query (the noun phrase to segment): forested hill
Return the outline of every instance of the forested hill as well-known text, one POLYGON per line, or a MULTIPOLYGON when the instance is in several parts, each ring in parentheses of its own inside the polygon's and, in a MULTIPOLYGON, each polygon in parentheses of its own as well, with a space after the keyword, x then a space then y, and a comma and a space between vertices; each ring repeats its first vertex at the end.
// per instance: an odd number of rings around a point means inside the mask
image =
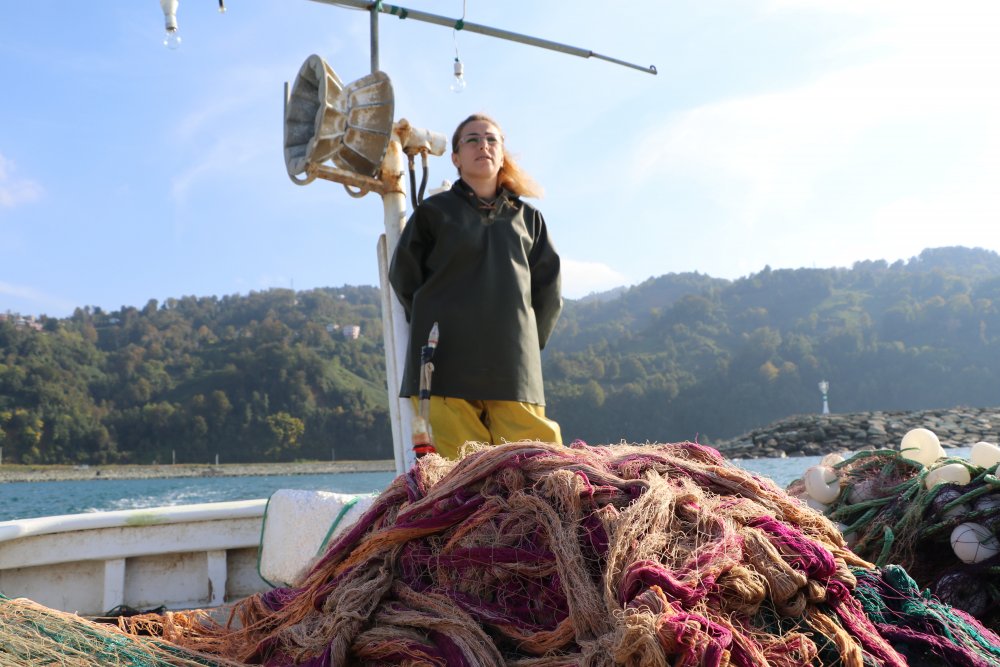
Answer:
MULTIPOLYGON (((564 438, 590 442, 712 440, 728 438, 788 416, 820 410, 819 380, 828 379, 830 408, 835 412, 1000 405, 1000 255, 982 249, 938 248, 904 262, 866 261, 847 269, 769 270, 733 281, 696 274, 668 274, 624 290, 568 302, 544 357, 549 414, 562 423, 564 438)), ((339 287, 299 292, 277 289, 243 296, 179 298, 111 312, 81 307, 68 319, 40 318, 33 323, 10 313, 0 323, 0 442, 5 462, 168 462, 249 461, 391 457, 378 292, 374 287, 339 287), (360 327, 358 339, 345 334, 360 327)))
POLYGON ((40 318, 40 331, 10 315, 0 324, 0 446, 4 446, 4 460, 27 463, 194 462, 234 462, 306 459, 392 459, 389 431, 378 289, 371 287, 345 287, 296 293, 280 289, 240 296, 151 300, 141 309, 126 307, 114 312, 82 307, 67 319, 40 318), (358 339, 349 337, 352 327, 359 327, 358 339))

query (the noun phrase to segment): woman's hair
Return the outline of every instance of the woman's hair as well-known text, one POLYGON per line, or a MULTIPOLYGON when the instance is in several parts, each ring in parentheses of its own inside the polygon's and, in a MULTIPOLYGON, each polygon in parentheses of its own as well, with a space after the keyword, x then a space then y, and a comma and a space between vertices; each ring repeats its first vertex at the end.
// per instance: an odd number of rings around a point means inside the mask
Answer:
MULTIPOLYGON (((543 189, 525 172, 519 166, 508 151, 505 142, 502 142, 503 165, 500 169, 498 175, 498 184, 518 196, 535 197, 542 197, 543 189)), ((484 114, 472 114, 460 123, 455 130, 452 137, 452 147, 453 153, 459 153, 459 146, 460 134, 466 125, 474 121, 485 121, 497 128, 502 137, 503 133, 499 124, 490 117, 484 114)))

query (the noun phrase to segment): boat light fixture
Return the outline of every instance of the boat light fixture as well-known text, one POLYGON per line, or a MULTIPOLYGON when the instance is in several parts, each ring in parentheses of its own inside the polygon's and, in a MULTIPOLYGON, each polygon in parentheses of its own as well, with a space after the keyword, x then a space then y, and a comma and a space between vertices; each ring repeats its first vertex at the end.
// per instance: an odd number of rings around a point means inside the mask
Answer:
POLYGON ((453 66, 453 79, 449 87, 452 92, 457 93, 461 93, 465 90, 467 83, 464 77, 464 66, 460 59, 456 56, 453 66))
POLYGON ((179 0, 160 0, 161 7, 165 18, 165 35, 163 41, 164 46, 172 50, 178 49, 182 41, 178 30, 177 15, 179 0))
POLYGON ((390 141, 393 124, 394 96, 390 79, 383 71, 375 72, 346 85, 319 55, 311 55, 302 65, 286 104, 284 128, 284 154, 289 175, 296 184, 306 184, 314 178, 311 169, 329 160, 340 169, 366 177, 374 177, 377 173, 390 141))

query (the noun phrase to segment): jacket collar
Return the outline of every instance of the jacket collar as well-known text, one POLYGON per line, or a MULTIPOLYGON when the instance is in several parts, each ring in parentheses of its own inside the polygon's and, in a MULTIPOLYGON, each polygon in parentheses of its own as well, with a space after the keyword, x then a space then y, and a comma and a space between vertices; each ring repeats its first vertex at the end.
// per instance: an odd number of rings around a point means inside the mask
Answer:
POLYGON ((504 205, 515 205, 518 200, 516 196, 506 188, 501 187, 496 197, 490 202, 479 197, 471 187, 464 180, 459 179, 452 186, 451 191, 471 205, 477 210, 486 212, 495 211, 502 209, 504 205))

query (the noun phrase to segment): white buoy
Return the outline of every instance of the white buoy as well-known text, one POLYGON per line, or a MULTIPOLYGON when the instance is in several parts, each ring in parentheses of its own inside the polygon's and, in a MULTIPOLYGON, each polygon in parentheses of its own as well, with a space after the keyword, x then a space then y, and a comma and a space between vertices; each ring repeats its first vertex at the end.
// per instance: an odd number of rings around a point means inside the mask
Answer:
POLYGON ((827 453, 821 460, 819 465, 832 467, 844 461, 844 457, 838 453, 827 453))
POLYGON ((973 465, 984 468, 991 468, 1000 463, 1000 446, 989 442, 981 441, 972 446, 970 457, 970 461, 973 465))
POLYGON ((993 494, 986 494, 976 498, 973 504, 972 509, 977 512, 992 512, 1000 508, 1000 493, 995 493, 993 494))
POLYGON ((827 504, 832 503, 838 496, 840 492, 840 484, 836 472, 828 466, 818 465, 808 468, 804 476, 804 483, 806 491, 810 497, 820 503, 827 504))
POLYGON ((925 478, 925 484, 927 489, 932 489, 935 485, 943 483, 951 483, 963 486, 969 484, 971 480, 971 476, 968 469, 964 464, 958 463, 950 463, 933 468, 925 478))
POLYGON ((856 545, 857 541, 857 535, 853 532, 849 533, 845 532, 849 526, 839 522, 835 525, 842 535, 848 547, 852 548, 856 545))
POLYGON ((942 516, 945 518, 954 518, 959 517, 969 512, 970 510, 969 506, 965 504, 960 504, 955 506, 948 510, 942 512, 942 516))
POLYGON ((1000 543, 994 535, 985 527, 980 524, 972 523, 964 523, 957 526, 951 534, 951 545, 957 557, 965 563, 977 563, 992 557, 1000 552, 1000 543))
POLYGON ((953 518, 961 516, 969 511, 969 506, 963 503, 946 510, 945 508, 959 499, 964 493, 956 488, 944 488, 934 494, 933 504, 936 512, 940 513, 945 518, 953 518))
POLYGON ((900 444, 900 452, 903 457, 920 463, 926 467, 944 455, 943 449, 936 434, 926 428, 918 428, 908 431, 903 437, 900 444))
POLYGON ((807 497, 805 501, 807 506, 825 515, 829 509, 829 504, 823 503, 811 497, 807 497))
POLYGON ((825 514, 829 507, 827 504, 821 503, 809 496, 810 495, 804 492, 794 497, 810 508, 821 513, 825 514))
POLYGON ((848 503, 853 504, 869 501, 879 497, 880 487, 876 479, 868 479, 853 484, 846 498, 848 503))

